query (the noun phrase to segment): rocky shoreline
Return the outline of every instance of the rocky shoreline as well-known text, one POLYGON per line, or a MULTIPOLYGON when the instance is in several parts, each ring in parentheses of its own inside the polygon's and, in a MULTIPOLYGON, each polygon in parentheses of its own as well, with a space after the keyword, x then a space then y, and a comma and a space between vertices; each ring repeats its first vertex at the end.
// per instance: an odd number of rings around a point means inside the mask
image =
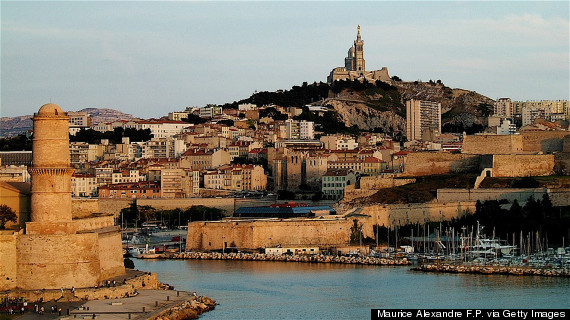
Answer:
POLYGON ((207 297, 199 296, 194 296, 181 304, 167 309, 163 311, 158 314, 147 319, 152 320, 173 320, 194 319, 198 319, 200 314, 210 311, 214 309, 216 305, 216 301, 207 297))
POLYGON ((562 277, 570 277, 570 273, 568 269, 536 268, 516 266, 477 266, 442 264, 423 264, 411 269, 415 271, 430 272, 453 273, 487 274, 493 274, 512 275, 525 276, 532 275, 539 276, 562 277))
POLYGON ((221 253, 187 252, 182 253, 175 253, 155 254, 146 256, 143 254, 137 258, 148 259, 185 259, 208 260, 232 260, 255 261, 273 261, 290 262, 313 263, 327 263, 348 264, 371 265, 409 265, 412 263, 406 259, 392 259, 361 256, 337 256, 317 254, 318 255, 276 255, 253 253, 221 253))

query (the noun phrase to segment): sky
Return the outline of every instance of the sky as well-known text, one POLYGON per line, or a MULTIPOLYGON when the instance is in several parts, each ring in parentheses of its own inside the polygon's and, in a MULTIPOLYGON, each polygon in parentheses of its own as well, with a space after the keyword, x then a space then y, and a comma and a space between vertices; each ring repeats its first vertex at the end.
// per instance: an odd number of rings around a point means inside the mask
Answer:
POLYGON ((325 81, 332 68, 344 65, 344 58, 356 37, 357 25, 361 26, 367 70, 374 70, 387 67, 391 76, 395 75, 406 81, 438 79, 448 86, 475 91, 493 99, 508 97, 514 100, 570 99, 569 1, 537 2, 422 1, 336 2, 323 1, 305 2, 233 2, 75 1, 57 2, 1 1, 1 36, 0 117, 31 114, 46 102, 58 103, 64 110, 73 111, 88 107, 116 109, 142 118, 159 117, 189 106, 203 106, 209 103, 221 104, 246 98, 256 91, 272 91, 312 82, 325 81))

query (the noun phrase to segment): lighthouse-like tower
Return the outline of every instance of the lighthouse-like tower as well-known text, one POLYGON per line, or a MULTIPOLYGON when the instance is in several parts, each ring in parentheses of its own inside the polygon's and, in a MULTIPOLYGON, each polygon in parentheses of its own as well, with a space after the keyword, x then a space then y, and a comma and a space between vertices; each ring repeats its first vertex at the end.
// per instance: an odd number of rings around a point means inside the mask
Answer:
POLYGON ((33 232, 35 223, 40 224, 44 227, 37 233, 74 233, 73 228, 68 224, 72 222, 71 191, 71 177, 74 171, 70 166, 69 141, 69 117, 58 105, 49 103, 42 106, 34 116, 33 155, 32 166, 29 170, 32 180, 31 214, 32 230, 27 230, 33 232))
POLYGON ((0 234, 0 291, 11 290, 17 288, 27 290, 94 287, 102 281, 125 273, 122 254, 121 236, 119 227, 115 225, 113 215, 96 214, 85 217, 73 217, 71 189, 71 177, 74 171, 70 166, 69 143, 69 117, 58 105, 50 103, 42 106, 34 115, 33 154, 32 166, 29 170, 32 178, 31 197, 31 221, 26 223, 25 233, 6 235, 0 234))

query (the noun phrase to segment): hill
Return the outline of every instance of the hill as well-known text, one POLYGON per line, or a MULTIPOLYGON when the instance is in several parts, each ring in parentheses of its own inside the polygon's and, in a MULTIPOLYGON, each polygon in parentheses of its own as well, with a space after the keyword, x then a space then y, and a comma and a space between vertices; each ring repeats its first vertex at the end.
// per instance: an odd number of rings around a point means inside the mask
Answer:
POLYGON ((411 99, 434 101, 441 103, 442 107, 442 132, 476 132, 486 126, 487 121, 486 117, 492 113, 493 100, 475 92, 462 89, 453 89, 446 86, 440 81, 417 82, 392 81, 388 83, 379 81, 372 83, 346 80, 334 82, 331 86, 325 83, 304 84, 300 86, 294 86, 291 90, 271 92, 258 92, 246 99, 223 105, 224 108, 236 108, 239 103, 252 103, 260 106, 270 104, 286 107, 302 107, 308 104, 326 106, 335 113, 330 118, 338 120, 346 129, 353 129, 391 133, 400 132, 405 132, 405 101, 411 99))

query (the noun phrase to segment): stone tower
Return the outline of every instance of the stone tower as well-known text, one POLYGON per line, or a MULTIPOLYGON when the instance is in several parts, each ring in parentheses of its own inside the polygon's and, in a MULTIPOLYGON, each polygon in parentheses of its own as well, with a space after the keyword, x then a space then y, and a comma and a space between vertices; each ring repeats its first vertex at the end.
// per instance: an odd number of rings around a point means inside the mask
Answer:
POLYGON ((32 166, 29 170, 32 180, 31 221, 46 226, 51 224, 53 233, 68 233, 73 232, 66 225, 72 221, 71 204, 71 177, 74 171, 70 166, 69 141, 69 118, 57 104, 47 104, 42 106, 33 118, 34 125, 33 146, 33 157, 32 166))
POLYGON ((357 31, 357 38, 354 42, 353 46, 349 49, 347 57, 345 59, 345 67, 347 71, 356 71, 362 73, 366 70, 365 67, 365 61, 363 57, 363 42, 361 38, 360 27, 358 24, 357 31))
POLYGON ((125 270, 123 262, 120 229, 115 224, 113 215, 105 215, 99 214, 86 217, 72 217, 71 178, 73 171, 70 165, 68 130, 69 119, 66 113, 56 104, 45 104, 34 116, 33 161, 29 171, 32 177, 31 221, 26 223, 25 233, 0 234, 0 292, 17 288, 26 290, 94 287, 102 280, 124 274, 125 270))
POLYGON ((366 70, 365 67, 365 61, 363 57, 363 41, 361 40, 360 27, 358 24, 357 31, 357 38, 354 43, 355 52, 355 56, 354 61, 355 67, 353 71, 358 71, 363 72, 366 70))

